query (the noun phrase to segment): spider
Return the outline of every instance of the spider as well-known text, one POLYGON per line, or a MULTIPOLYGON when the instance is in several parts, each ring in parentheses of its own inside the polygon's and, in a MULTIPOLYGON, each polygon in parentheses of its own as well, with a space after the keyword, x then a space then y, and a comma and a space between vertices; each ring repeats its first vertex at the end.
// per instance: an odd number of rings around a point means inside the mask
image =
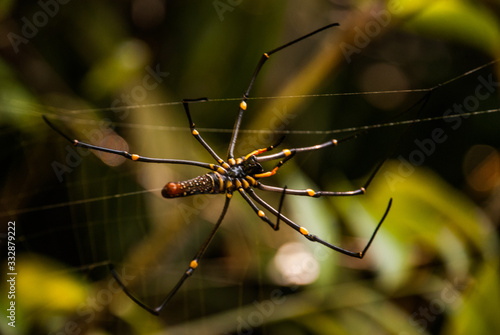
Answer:
POLYGON ((260 59, 250 80, 249 85, 240 102, 239 109, 228 148, 227 159, 223 160, 207 143, 196 128, 191 116, 189 108, 190 103, 209 100, 206 98, 186 99, 182 102, 192 135, 215 160, 217 164, 186 160, 145 157, 127 152, 104 147, 97 146, 72 139, 50 122, 44 114, 43 119, 50 127, 75 146, 122 156, 135 162, 188 165, 196 166, 210 170, 208 173, 188 180, 176 182, 170 182, 165 185, 161 193, 164 198, 177 198, 200 194, 225 194, 225 200, 222 211, 216 223, 206 239, 190 262, 186 270, 164 300, 156 307, 150 307, 137 298, 122 282, 113 265, 109 264, 109 269, 116 280, 130 299, 149 312, 155 315, 159 314, 183 284, 194 272, 221 224, 227 212, 233 193, 238 192, 250 206, 258 217, 276 231, 280 229, 280 220, 298 232, 310 241, 319 243, 331 249, 351 257, 360 258, 364 257, 380 227, 388 214, 392 203, 391 198, 383 215, 362 251, 355 252, 336 246, 309 232, 307 228, 299 225, 281 213, 281 206, 285 195, 291 195, 313 197, 317 198, 323 196, 352 196, 365 194, 368 187, 383 163, 379 164, 363 186, 355 190, 339 192, 327 191, 316 191, 312 189, 294 189, 271 186, 261 183, 260 179, 271 177, 276 174, 280 167, 297 154, 307 152, 314 151, 336 146, 340 143, 356 136, 355 134, 340 140, 334 139, 314 146, 285 149, 273 154, 261 155, 272 150, 281 143, 282 138, 279 142, 266 148, 257 149, 243 156, 235 158, 234 153, 242 118, 247 108, 247 100, 255 80, 264 64, 273 54, 313 35, 340 24, 332 23, 263 54, 260 59), (282 193, 278 211, 256 194, 254 189, 264 191, 282 193), (260 163, 279 160, 271 171, 266 171, 260 163), (276 222, 271 221, 260 206, 276 217, 276 222))

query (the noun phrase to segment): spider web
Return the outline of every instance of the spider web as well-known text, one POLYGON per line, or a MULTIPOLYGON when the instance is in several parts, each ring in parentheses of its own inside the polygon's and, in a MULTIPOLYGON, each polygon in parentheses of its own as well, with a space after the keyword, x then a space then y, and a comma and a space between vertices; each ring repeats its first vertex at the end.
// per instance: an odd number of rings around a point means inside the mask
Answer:
MULTIPOLYGON (((174 283, 217 218, 222 202, 217 196, 190 197, 174 202, 165 201, 158 196, 160 186, 167 181, 191 177, 199 173, 195 170, 181 173, 173 167, 123 164, 117 167, 109 167, 92 155, 85 154, 80 161, 68 154, 66 142, 50 133, 48 143, 39 140, 23 141, 11 151, 24 153, 29 167, 45 160, 48 164, 39 164, 38 179, 43 171, 53 181, 32 190, 29 176, 22 186, 18 184, 23 172, 10 169, 6 189, 13 193, 15 188, 23 190, 3 204, 7 209, 3 217, 17 217, 16 221, 22 224, 18 240, 24 250, 33 253, 43 251, 44 257, 52 257, 69 264, 66 273, 106 282, 109 276, 104 265, 108 262, 116 263, 122 271, 134 277, 132 289, 151 304, 156 304, 174 283), (65 183, 55 183, 50 163, 65 158, 68 164, 74 159, 72 171, 64 176, 65 183), (53 155, 41 154, 49 146, 53 155)), ((277 239, 265 229, 254 227, 261 223, 241 202, 233 201, 232 207, 219 234, 211 247, 202 267, 179 293, 173 304, 183 306, 170 316, 181 324, 206 313, 207 303, 222 292, 235 296, 232 307, 236 309, 243 305, 251 306, 248 299, 248 282, 260 283, 256 293, 264 302, 268 296, 266 266, 267 256, 259 255, 261 245, 276 249, 287 239, 296 240, 295 236, 282 228, 277 239)), ((369 131, 365 136, 371 140, 383 136, 385 141, 401 131, 391 131, 406 124, 429 123, 435 128, 436 119, 444 124, 442 111, 415 119, 404 113, 403 119, 338 129, 315 130, 299 128, 277 130, 242 129, 242 136, 286 133, 290 146, 299 145, 306 138, 307 144, 318 143, 336 134, 369 131)), ((117 133, 133 134, 134 132, 145 133, 154 139, 144 145, 139 140, 133 144, 151 156, 165 157, 181 157, 183 152, 194 152, 193 159, 201 152, 204 161, 210 161, 200 148, 186 144, 190 141, 189 128, 183 126, 173 127, 159 125, 152 116, 149 123, 118 123, 113 124, 117 133)), ((74 110, 62 117, 57 116, 63 111, 41 106, 24 107, 23 111, 41 110, 75 129, 96 125, 99 121, 80 117, 96 110, 74 110)), ((262 100, 356 98, 367 95, 394 94, 427 94, 431 89, 417 89, 400 92, 371 92, 355 94, 350 93, 264 98, 253 98, 250 102, 262 100)), ((498 119, 497 115, 487 116, 499 112, 486 103, 482 104, 485 109, 466 112, 459 117, 472 123, 491 123, 491 118, 498 119)), ((304 177, 286 171, 277 184, 287 183, 307 187, 304 177)), ((130 112, 138 114, 150 109, 170 107, 179 103, 161 103, 152 105, 133 106, 130 112)), ((228 133, 231 129, 199 127, 200 132, 210 138, 228 133)), ((289 168, 308 169, 310 155, 289 168)), ((233 103, 235 99, 213 99, 202 105, 233 103)), ((465 72, 453 80, 471 81, 471 73, 465 72)), ((337 150, 351 152, 357 148, 349 142, 337 150)), ((477 78, 484 69, 491 71, 491 64, 486 64, 484 68, 478 67, 473 73, 477 78)), ((361 169, 360 175, 366 174, 374 165, 370 156, 366 168, 361 169)), ((387 149, 380 149, 375 158, 383 158, 388 154, 387 149)), ((328 154, 319 153, 319 157, 328 162, 328 154)), ((270 197, 270 202, 277 205, 277 197, 270 197)), ((216 143, 217 149, 224 149, 223 143, 216 143)), ((475 89, 478 85, 472 80, 471 88, 475 89)), ((311 171, 319 175, 331 172, 311 171)), ((18 166, 13 160, 11 167, 18 166)), ((131 302, 121 301, 126 306, 131 302)), ((419 105, 417 112, 423 111, 419 105)), ((415 97, 408 104, 414 103, 415 97)))
MULTIPOLYGON (((57 259, 58 265, 47 265, 50 279, 82 281, 84 309, 69 308, 87 326, 97 323, 113 324, 112 332, 131 331, 125 323, 106 320, 107 309, 117 318, 127 319, 136 307, 123 295, 116 295, 109 304, 101 302, 92 309, 88 298, 95 298, 110 285, 110 277, 105 265, 109 262, 116 264, 120 273, 131 275, 130 288, 151 305, 160 301, 177 280, 218 217, 224 201, 218 196, 201 196, 169 201, 159 198, 159 190, 167 181, 189 179, 201 173, 196 168, 114 162, 109 158, 78 152, 42 124, 40 116, 46 114, 78 138, 100 137, 101 133, 92 133, 96 128, 110 136, 109 145, 126 145, 134 152, 153 157, 188 159, 211 162, 210 156, 192 139, 179 101, 141 104, 119 108, 59 108, 22 101, 9 101, 6 109, 15 110, 25 121, 20 128, 10 127, 1 130, 7 161, 3 165, 2 221, 14 219, 19 226, 17 239, 21 256, 49 263, 46 259, 57 259), (115 111, 127 112, 126 123, 115 116, 115 111), (112 130, 102 130, 103 119, 109 118, 112 130), (65 166, 63 175, 57 162, 65 166)), ((274 142, 281 134, 287 135, 283 147, 307 146, 359 132, 360 136, 335 149, 334 153, 310 153, 286 164, 271 184, 293 188, 343 189, 359 185, 379 161, 388 157, 396 165, 401 154, 408 159, 417 149, 424 154, 425 166, 432 168, 452 185, 466 185, 460 166, 464 161, 464 153, 477 144, 498 149, 498 86, 484 99, 477 99, 481 104, 462 113, 459 118, 447 113, 456 104, 474 103, 479 88, 498 68, 498 60, 464 68, 423 88, 259 97, 251 97, 237 149, 239 155, 274 142), (417 145, 432 137, 435 129, 446 129, 447 140, 436 144, 431 154, 425 154, 430 147, 417 145), (380 105, 380 98, 400 100, 397 106, 373 109, 373 105, 380 105), (426 105, 416 103, 432 91, 426 105), (300 101, 307 109, 301 111, 292 101, 300 101), (330 113, 314 113, 326 107, 335 110, 330 113)), ((276 233, 269 230, 242 201, 233 200, 229 213, 200 267, 179 292, 164 318, 172 333, 190 332, 204 327, 204 322, 221 327, 224 318, 234 320, 230 329, 259 329, 259 316, 267 320, 281 320, 276 310, 279 305, 292 310, 317 293, 279 280, 283 273, 268 272, 276 260, 275 254, 287 241, 304 242, 286 226, 276 233), (223 306, 216 303, 221 296, 225 297, 223 306)), ((328 239, 357 248, 371 232, 370 224, 349 229, 340 228, 360 217, 375 222, 388 198, 374 187, 371 207, 355 214, 349 213, 346 203, 352 200, 300 199, 285 198, 285 212, 328 239)), ((200 132, 223 157, 235 117, 217 111, 232 111, 240 98, 210 98, 210 102, 193 104, 193 116, 200 132)), ((328 274, 332 267, 343 267, 348 272, 363 266, 329 254, 323 258, 319 288, 329 279, 348 274, 328 274)), ((325 254, 314 246, 305 246, 303 250, 317 256, 325 254)), ((264 195, 265 199, 276 206, 280 195, 264 195)), ((160 329, 159 323, 148 319, 144 328, 160 329)), ((347 287, 349 282, 340 278, 338 291, 347 287)), ((41 307, 51 310, 51 303, 47 301, 41 307)), ((362 277, 356 281, 370 280, 362 277)))

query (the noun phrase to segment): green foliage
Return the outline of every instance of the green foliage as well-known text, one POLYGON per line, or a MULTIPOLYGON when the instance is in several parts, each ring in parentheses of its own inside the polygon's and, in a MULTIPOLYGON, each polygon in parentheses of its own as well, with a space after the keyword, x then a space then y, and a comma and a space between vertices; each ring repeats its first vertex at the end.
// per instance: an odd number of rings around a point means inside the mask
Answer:
MULTIPOLYGON (((1 221, 17 220, 16 255, 18 265, 17 328, 0 323, 1 334, 68 334, 77 329, 82 334, 486 334, 500 333, 498 314, 500 299, 498 215, 499 155, 498 114, 463 118, 460 126, 447 122, 383 128, 367 132, 330 150, 298 155, 264 183, 281 186, 342 191, 360 188, 379 161, 389 157, 363 197, 318 198, 285 196, 283 213, 325 240, 352 251, 362 250, 392 197, 392 208, 364 260, 353 259, 309 242, 281 221, 281 230, 273 232, 236 193, 222 227, 198 269, 159 318, 146 313, 121 292, 105 267, 110 261, 131 278, 128 286, 151 306, 165 297, 218 218, 223 201, 221 196, 191 197, 169 201, 161 198, 159 190, 166 182, 191 178, 203 172, 196 168, 157 164, 105 163, 110 158, 75 149, 41 120, 45 114, 71 137, 155 157, 212 161, 190 134, 180 100, 205 96, 215 101, 193 104, 190 111, 205 140, 224 157, 238 102, 262 53, 335 20, 342 25, 276 54, 266 63, 250 97, 282 97, 277 99, 250 99, 242 128, 267 131, 290 130, 283 147, 302 147, 330 141, 331 135, 311 132, 381 123, 398 117, 439 117, 460 104, 475 111, 499 108, 498 87, 493 92, 478 89, 485 78, 498 78, 498 62, 435 90, 423 108, 407 110, 423 97, 416 89, 436 86, 499 57, 499 3, 492 1, 354 1, 348 8, 327 2, 270 1, 72 1, 65 4, 51 0, 35 2, 0 1, 3 33, 0 63, 0 134, 4 150, 1 168, 1 221), (447 140, 422 147, 437 128, 442 130, 447 140), (389 89, 406 91, 390 94, 342 94, 389 89), (474 154, 478 144, 489 148, 492 154, 486 158, 474 154), (478 190, 470 180, 477 178, 489 187, 478 190), (290 95, 337 94, 315 98, 290 95), (478 107, 465 105, 478 101, 478 107)), ((279 134, 242 132, 235 150, 242 155, 275 142, 279 134)), ((281 195, 260 193, 265 200, 277 207, 281 195)), ((9 302, 2 292, 0 303, 3 309, 9 302)))

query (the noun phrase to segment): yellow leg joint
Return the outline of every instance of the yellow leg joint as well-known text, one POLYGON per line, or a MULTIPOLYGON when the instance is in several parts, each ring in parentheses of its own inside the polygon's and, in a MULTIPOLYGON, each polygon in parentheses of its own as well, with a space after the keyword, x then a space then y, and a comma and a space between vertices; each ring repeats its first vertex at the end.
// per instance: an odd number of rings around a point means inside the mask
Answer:
POLYGON ((132 154, 131 157, 131 158, 133 161, 137 161, 140 157, 140 156, 136 154, 132 154))
POLYGON ((316 193, 314 190, 310 189, 306 189, 307 194, 310 196, 314 196, 316 193))
POLYGON ((247 108, 247 103, 245 101, 241 101, 240 106, 240 107, 242 110, 246 110, 247 108))
POLYGON ((197 268, 198 264, 198 261, 196 260, 192 260, 190 263, 190 267, 193 269, 197 268))
POLYGON ((307 229, 303 227, 300 227, 299 229, 300 233, 304 235, 308 235, 309 233, 307 229))
POLYGON ((257 214, 258 214, 259 217, 264 217, 265 215, 265 213, 261 210, 259 210, 257 214))

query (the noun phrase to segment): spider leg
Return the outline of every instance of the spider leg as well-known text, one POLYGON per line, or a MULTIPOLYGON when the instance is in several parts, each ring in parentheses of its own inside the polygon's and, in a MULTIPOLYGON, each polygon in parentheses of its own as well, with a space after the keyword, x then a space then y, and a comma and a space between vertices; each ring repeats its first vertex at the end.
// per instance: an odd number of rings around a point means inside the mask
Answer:
POLYGON ((299 152, 306 152, 311 151, 318 150, 332 146, 337 146, 339 142, 346 140, 348 138, 340 140, 335 139, 319 144, 313 146, 287 149, 284 149, 280 152, 274 154, 256 157, 256 159, 259 163, 268 161, 278 159, 284 158, 292 155, 292 156, 299 152))
POLYGON ((270 151, 274 149, 281 144, 285 137, 286 136, 281 136, 276 143, 265 148, 258 149, 251 152, 244 157, 244 161, 245 160, 249 159, 250 156, 256 156, 262 154, 262 153, 270 151))
POLYGON ((284 149, 280 152, 274 154, 256 157, 256 160, 260 163, 268 161, 287 157, 291 155, 295 155, 296 153, 313 151, 323 149, 331 146, 336 147, 340 143, 348 141, 356 138, 363 132, 361 131, 345 137, 341 139, 332 139, 326 142, 312 146, 295 148, 288 149, 284 149))
POLYGON ((261 173, 257 174, 254 175, 255 178, 264 178, 272 176, 277 173, 278 169, 285 163, 292 158, 295 154, 295 152, 293 151, 289 151, 289 149, 286 153, 287 155, 284 160, 279 161, 271 171, 261 173))
POLYGON ((282 196, 281 194, 278 210, 277 220, 276 224, 277 230, 279 229, 279 225, 281 214, 282 206, 284 202, 284 200, 286 193, 287 186, 285 185, 283 189, 282 196))
POLYGON ((239 111, 235 123, 230 143, 228 150, 228 159, 234 158, 234 149, 238 135, 239 130, 244 112, 247 108, 247 100, 254 83, 264 63, 268 60, 271 55, 283 49, 292 45, 313 35, 331 27, 340 25, 337 23, 332 23, 294 40, 270 51, 263 53, 256 67, 252 76, 248 87, 244 94, 239 106, 239 111))
MULTIPOLYGON (((279 218, 275 225, 265 214, 264 211, 260 210, 250 198, 242 187, 241 186, 237 188, 241 195, 245 200, 251 206, 254 211, 259 217, 262 220, 268 224, 272 228, 276 231, 279 230, 279 218)), ((252 189, 251 188, 247 188, 247 191, 252 189)))
MULTIPOLYGON (((375 237, 380 227, 384 221, 388 214, 392 204, 392 198, 390 199, 387 207, 381 219, 378 223, 369 240, 365 246, 362 251, 356 252, 341 248, 330 243, 322 239, 315 235, 309 233, 309 231, 304 227, 298 225, 290 219, 285 216, 275 209, 261 198, 257 195, 253 189, 248 189, 247 191, 251 198, 261 205, 274 215, 285 222, 289 226, 303 235, 304 237, 313 242, 317 242, 331 249, 351 257, 359 258, 363 258, 369 248, 375 237)), ((286 188, 281 189, 284 195, 285 194, 286 188)))
MULTIPOLYGON (((317 150, 325 148, 331 146, 336 146, 340 141, 333 139, 329 141, 321 144, 308 147, 295 148, 289 149, 283 149, 281 152, 270 155, 256 157, 257 162, 261 163, 267 161, 276 159, 285 158, 281 161, 270 171, 258 174, 253 177, 260 178, 270 177, 275 174, 278 170, 285 162, 294 157, 297 152, 304 152, 317 150)), ((293 193, 288 192, 292 195, 293 193)))
POLYGON ((369 186, 375 177, 378 172, 385 162, 384 158, 377 166, 368 178, 363 186, 357 189, 348 191, 316 191, 312 189, 291 189, 278 187, 262 184, 261 182, 257 181, 254 186, 255 187, 261 190, 266 191, 284 193, 292 195, 305 196, 315 197, 328 196, 352 196, 365 194, 369 186))
POLYGON ((316 191, 312 189, 288 189, 290 188, 285 189, 281 187, 277 187, 263 184, 259 182, 255 187, 261 190, 266 191, 284 193, 292 195, 305 196, 315 197, 326 196, 351 196, 365 194, 366 192, 366 187, 362 187, 358 189, 349 191, 342 191, 338 192, 330 191, 316 191))
POLYGON ((182 103, 187 117, 189 122, 190 129, 192 134, 198 141, 211 155, 215 160, 225 168, 229 168, 229 165, 222 160, 217 154, 206 142, 201 136, 198 130, 196 129, 195 124, 192 120, 191 115, 189 109, 189 102, 195 102, 208 101, 208 98, 200 98, 198 99, 184 99, 182 103))
POLYGON ((183 284, 193 273, 198 266, 200 261, 209 245, 213 239, 223 220, 227 211, 231 199, 232 193, 228 192, 226 195, 226 199, 221 213, 218 220, 210 233, 196 254, 186 270, 176 284, 168 294, 167 296, 160 305, 154 308, 150 307, 144 303, 131 292, 122 282, 118 274, 111 264, 109 267, 112 274, 115 279, 122 288, 125 294, 137 304, 144 309, 154 315, 158 315, 171 299, 183 284))
POLYGON ((216 171, 221 167, 213 164, 187 160, 170 159, 156 158, 147 157, 136 154, 130 154, 129 152, 102 147, 82 142, 76 139, 72 139, 53 124, 48 119, 45 115, 41 115, 44 120, 50 127, 76 147, 80 147, 93 150, 109 153, 117 155, 122 156, 133 161, 137 161, 149 163, 172 164, 179 164, 197 166, 216 171))
MULTIPOLYGON (((287 194, 303 196, 319 197, 322 196, 348 196, 365 194, 368 187, 385 162, 387 157, 379 163, 363 186, 354 190, 341 192, 323 191, 315 191, 311 189, 305 189, 301 190, 293 189, 284 189, 280 187, 268 186, 258 182, 253 186, 265 191, 276 192, 284 192, 287 194)), ((275 174, 280 167, 288 160, 292 158, 296 153, 313 151, 323 149, 332 146, 336 146, 340 143, 357 137, 360 134, 356 133, 340 140, 335 139, 313 146, 288 149, 285 149, 278 153, 265 156, 260 156, 255 158, 259 163, 271 160, 283 158, 271 171, 253 175, 257 178, 262 178, 269 177, 275 174)))
POLYGON ((245 191, 254 193, 253 189, 251 188, 249 183, 245 180, 238 181, 237 188, 241 195, 259 217, 262 220, 268 224, 272 228, 276 231, 279 230, 279 225, 281 214, 281 210, 284 199, 285 194, 284 190, 286 190, 286 185, 283 189, 282 195, 280 201, 277 218, 276 224, 273 224, 271 220, 267 217, 263 211, 258 208, 255 204, 250 198, 245 191))

